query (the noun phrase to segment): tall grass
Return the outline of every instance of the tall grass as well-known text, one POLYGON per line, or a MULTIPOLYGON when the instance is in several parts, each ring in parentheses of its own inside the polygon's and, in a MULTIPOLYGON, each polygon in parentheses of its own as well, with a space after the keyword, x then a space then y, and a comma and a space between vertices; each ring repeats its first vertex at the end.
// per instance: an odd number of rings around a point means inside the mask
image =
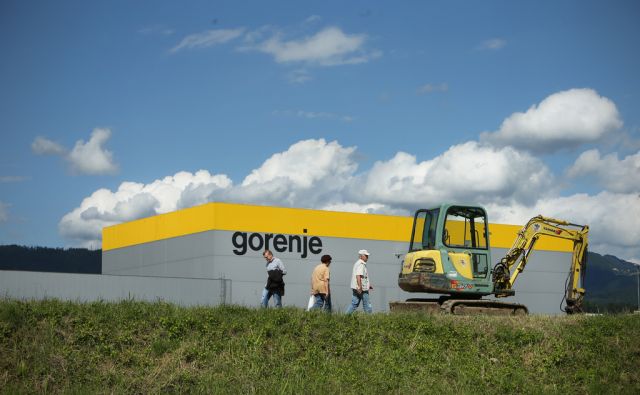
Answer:
POLYGON ((33 302, 0 300, 0 391, 4 393, 148 393, 171 392, 222 393, 614 393, 640 394, 640 315, 578 316, 472 317, 375 314, 371 316, 313 313, 291 308, 262 310, 234 306, 183 308, 165 303, 124 302, 79 304, 52 300, 33 302))

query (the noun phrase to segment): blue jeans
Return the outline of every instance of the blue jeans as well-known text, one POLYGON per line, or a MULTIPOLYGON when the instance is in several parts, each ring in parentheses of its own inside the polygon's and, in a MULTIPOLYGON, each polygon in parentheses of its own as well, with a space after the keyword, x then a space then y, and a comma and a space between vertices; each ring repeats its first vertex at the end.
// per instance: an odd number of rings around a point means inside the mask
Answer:
POLYGON ((331 304, 331 299, 330 295, 322 294, 317 294, 313 296, 315 297, 315 303, 311 310, 323 309, 326 312, 331 312, 332 307, 331 304))
POLYGON ((273 296, 275 304, 276 307, 281 308, 282 306, 282 299, 281 295, 277 292, 273 292, 268 290, 265 288, 263 291, 261 301, 261 306, 265 308, 267 308, 268 307, 269 299, 273 296))
POLYGON ((346 311, 346 314, 350 314, 354 312, 362 301, 364 311, 367 313, 372 313, 372 306, 370 302, 369 293, 368 291, 363 291, 362 293, 358 293, 356 290, 352 289, 352 299, 351 304, 346 311))

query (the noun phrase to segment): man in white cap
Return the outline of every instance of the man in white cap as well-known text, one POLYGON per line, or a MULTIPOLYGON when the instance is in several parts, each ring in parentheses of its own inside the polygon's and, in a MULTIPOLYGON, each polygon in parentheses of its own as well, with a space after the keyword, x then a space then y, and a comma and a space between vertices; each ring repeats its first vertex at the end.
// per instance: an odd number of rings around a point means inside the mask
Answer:
POLYGON ((359 258, 354 264, 351 278, 352 298, 351 304, 347 309, 346 314, 350 314, 357 309, 362 301, 364 311, 367 313, 372 313, 372 308, 369 296, 369 291, 374 288, 371 286, 366 265, 370 254, 368 251, 363 249, 358 252, 359 258))

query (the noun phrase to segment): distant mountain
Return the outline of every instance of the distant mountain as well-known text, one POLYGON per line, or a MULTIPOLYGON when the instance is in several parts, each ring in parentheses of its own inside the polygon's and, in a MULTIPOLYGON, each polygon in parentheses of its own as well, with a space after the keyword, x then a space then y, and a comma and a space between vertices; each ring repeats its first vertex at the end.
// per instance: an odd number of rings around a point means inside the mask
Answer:
POLYGON ((611 255, 601 255, 593 252, 589 252, 584 286, 586 290, 585 301, 585 305, 588 310, 592 312, 605 312, 628 311, 638 309, 638 274, 639 266, 623 260, 611 255))
POLYGON ((0 270, 40 271, 45 272, 79 273, 100 274, 102 270, 101 259, 101 250, 90 250, 82 248, 72 248, 66 249, 58 248, 36 247, 30 247, 14 245, 0 245, 0 270))

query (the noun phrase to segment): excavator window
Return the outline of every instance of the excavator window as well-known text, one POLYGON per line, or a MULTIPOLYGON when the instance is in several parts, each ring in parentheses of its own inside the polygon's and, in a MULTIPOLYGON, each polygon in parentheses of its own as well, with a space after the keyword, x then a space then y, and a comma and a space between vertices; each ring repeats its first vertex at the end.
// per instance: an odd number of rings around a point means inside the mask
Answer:
POLYGON ((487 274, 488 270, 487 254, 472 254, 473 260, 473 274, 475 278, 485 278, 487 274))
POLYGON ((471 249, 488 249, 486 214, 480 207, 473 207, 453 206, 448 209, 445 220, 443 236, 443 243, 449 247, 471 249))
POLYGON ((439 213, 439 209, 435 209, 431 210, 418 210, 415 215, 410 248, 410 251, 422 250, 435 248, 437 219, 439 213))

